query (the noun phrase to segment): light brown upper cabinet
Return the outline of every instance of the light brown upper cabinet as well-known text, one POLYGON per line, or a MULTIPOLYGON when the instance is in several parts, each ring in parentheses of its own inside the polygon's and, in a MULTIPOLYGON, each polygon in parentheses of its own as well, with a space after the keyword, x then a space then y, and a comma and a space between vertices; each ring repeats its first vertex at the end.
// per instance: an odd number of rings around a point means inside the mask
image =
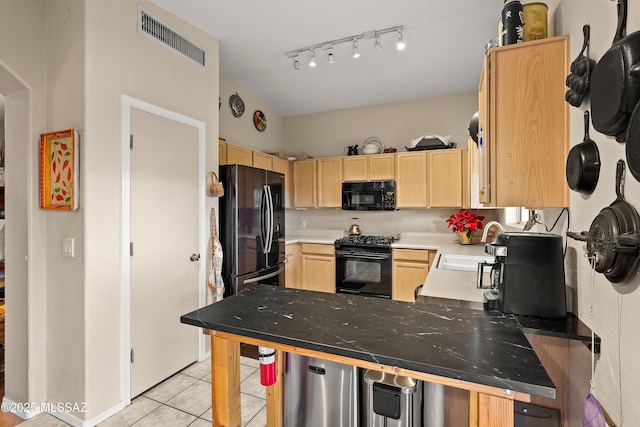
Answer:
POLYGON ((333 157, 331 158, 322 158, 317 160, 317 181, 318 185, 317 194, 317 207, 342 207, 342 201, 341 191, 342 183, 342 166, 341 157, 333 157))
POLYGON ((292 162, 293 164, 293 197, 294 207, 299 208, 308 207, 316 207, 316 174, 317 162, 314 158, 307 160, 300 160, 292 162))
POLYGON ((269 154, 264 153, 257 151, 252 151, 253 159, 252 166, 258 168, 269 170, 273 170, 273 156, 269 154))
POLYGON ((427 190, 427 153, 423 152, 408 152, 395 154, 396 205, 399 208, 411 208, 428 207, 427 190))
POLYGON ((566 36, 545 39, 491 49, 485 58, 479 86, 479 126, 482 144, 479 154, 480 202, 487 206, 497 207, 522 206, 532 208, 569 206, 569 191, 565 181, 566 160, 569 148, 569 107, 564 98, 566 77, 569 73, 569 40, 566 36))
POLYGON ((227 164, 237 164, 249 166, 253 166, 253 150, 227 143, 227 164))
POLYGON ((350 156, 342 157, 342 163, 343 181, 354 181, 383 180, 394 179, 394 154, 376 154, 372 155, 368 155, 350 156))
POLYGON ((223 165, 227 164, 227 144, 225 139, 223 138, 219 138, 219 160, 218 158, 219 165, 223 165))
POLYGON ((272 158, 272 171, 280 173, 286 175, 288 174, 289 161, 279 158, 280 157, 271 156, 272 158))
POLYGON ((445 149, 432 151, 427 153, 428 187, 428 193, 429 207, 463 207, 463 202, 464 191, 463 184, 463 162, 467 157, 463 156, 465 149, 445 149))

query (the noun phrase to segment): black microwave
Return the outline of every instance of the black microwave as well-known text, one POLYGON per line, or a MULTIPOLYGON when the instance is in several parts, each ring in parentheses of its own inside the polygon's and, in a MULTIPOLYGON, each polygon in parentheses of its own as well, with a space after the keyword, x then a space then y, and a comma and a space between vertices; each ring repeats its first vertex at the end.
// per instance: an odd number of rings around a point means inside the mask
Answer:
POLYGON ((389 180, 387 181, 370 181, 344 182, 342 185, 342 210, 365 210, 370 211, 395 210, 396 206, 395 195, 395 180, 389 180))

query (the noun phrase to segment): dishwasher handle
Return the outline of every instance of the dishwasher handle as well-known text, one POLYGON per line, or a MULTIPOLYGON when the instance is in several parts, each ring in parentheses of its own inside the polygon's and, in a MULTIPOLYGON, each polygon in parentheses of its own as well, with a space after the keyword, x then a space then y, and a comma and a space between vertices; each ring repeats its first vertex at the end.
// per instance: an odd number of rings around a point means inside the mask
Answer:
POLYGON ((326 370, 323 368, 311 365, 308 365, 308 371, 312 373, 320 375, 324 375, 326 374, 326 370))

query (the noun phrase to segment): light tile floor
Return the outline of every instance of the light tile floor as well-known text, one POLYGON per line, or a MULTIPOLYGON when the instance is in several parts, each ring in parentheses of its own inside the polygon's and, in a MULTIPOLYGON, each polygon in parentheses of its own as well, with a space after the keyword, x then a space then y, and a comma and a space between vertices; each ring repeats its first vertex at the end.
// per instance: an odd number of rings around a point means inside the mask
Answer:
MULTIPOLYGON (((183 426, 198 427, 211 426, 212 415, 211 410, 211 381, 210 358, 193 364, 142 394, 134 399, 131 404, 99 425, 103 427, 116 427, 134 426, 138 427, 155 426, 167 426, 176 427, 183 426)), ((240 363, 241 389, 241 408, 243 427, 266 427, 266 390, 260 383, 258 360, 242 357, 240 363)), ((48 414, 41 414, 19 425, 27 427, 68 427, 67 423, 63 422, 48 414)))

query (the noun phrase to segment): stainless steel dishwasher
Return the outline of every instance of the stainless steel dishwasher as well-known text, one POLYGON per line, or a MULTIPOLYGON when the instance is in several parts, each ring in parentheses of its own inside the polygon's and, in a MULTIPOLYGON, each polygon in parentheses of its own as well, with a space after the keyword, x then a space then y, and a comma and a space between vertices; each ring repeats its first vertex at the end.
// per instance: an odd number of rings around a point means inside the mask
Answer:
POLYGON ((287 353, 285 360, 284 389, 284 427, 358 427, 359 402, 358 385, 358 368, 330 361, 287 353))

